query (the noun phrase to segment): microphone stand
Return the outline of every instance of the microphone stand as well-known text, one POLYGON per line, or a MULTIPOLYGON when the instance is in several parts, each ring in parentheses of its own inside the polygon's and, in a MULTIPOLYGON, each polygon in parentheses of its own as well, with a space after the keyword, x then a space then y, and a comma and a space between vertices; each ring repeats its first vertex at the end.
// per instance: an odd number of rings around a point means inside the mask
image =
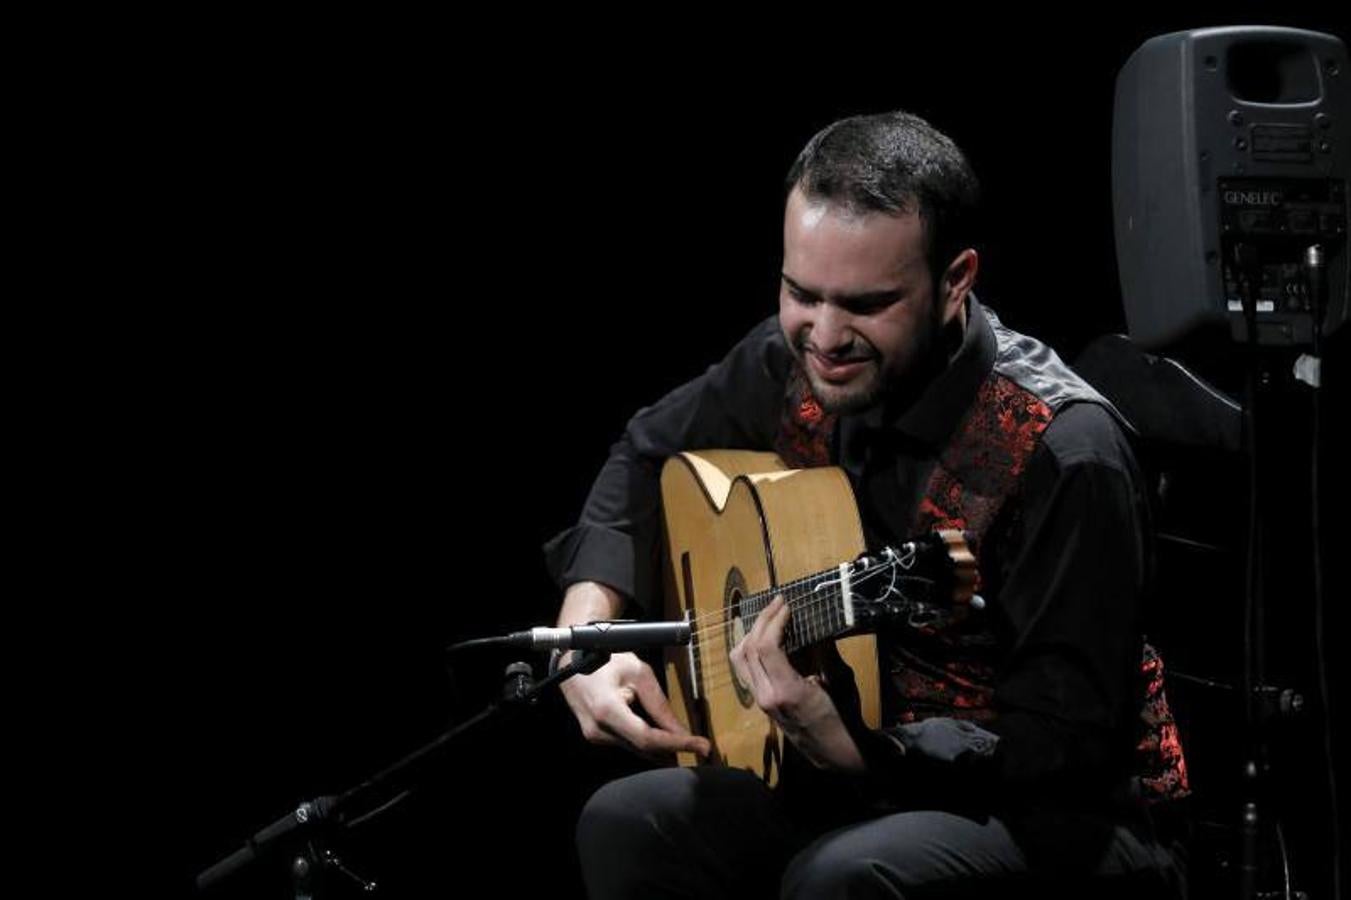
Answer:
POLYGON ((404 798, 412 788, 402 788, 415 768, 436 758, 469 733, 503 720, 534 704, 543 693, 576 674, 591 674, 609 661, 611 650, 576 650, 569 663, 536 683, 530 663, 517 661, 505 669, 502 696, 479 713, 452 728, 356 786, 340 794, 323 796, 303 802, 296 809, 254 834, 241 849, 198 874, 196 883, 199 892, 208 890, 255 863, 283 850, 293 854, 290 869, 295 900, 313 900, 322 896, 326 877, 333 872, 359 885, 365 894, 377 892, 378 886, 351 871, 327 845, 339 830, 371 819, 404 798))

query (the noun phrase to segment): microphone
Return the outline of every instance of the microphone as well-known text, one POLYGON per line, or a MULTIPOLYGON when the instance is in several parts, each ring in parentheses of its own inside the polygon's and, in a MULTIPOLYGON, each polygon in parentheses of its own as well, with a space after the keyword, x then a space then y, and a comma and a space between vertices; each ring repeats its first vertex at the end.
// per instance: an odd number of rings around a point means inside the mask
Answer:
POLYGON ((665 622, 601 621, 587 624, 567 627, 538 627, 506 636, 502 641, 511 646, 521 646, 539 650, 568 649, 623 651, 646 647, 689 644, 691 637, 691 626, 687 621, 665 622))

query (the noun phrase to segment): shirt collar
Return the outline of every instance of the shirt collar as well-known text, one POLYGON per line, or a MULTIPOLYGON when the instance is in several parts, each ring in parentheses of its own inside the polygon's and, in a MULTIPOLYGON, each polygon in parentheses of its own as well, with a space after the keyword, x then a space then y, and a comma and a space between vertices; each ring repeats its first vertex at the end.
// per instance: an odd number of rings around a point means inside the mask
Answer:
POLYGON ((902 409, 897 409, 885 402, 858 415, 860 427, 870 431, 899 431, 935 449, 942 447, 974 400, 976 393, 993 367, 997 350, 997 341, 983 308, 972 293, 967 300, 967 322, 960 346, 944 368, 931 378, 927 386, 902 409))

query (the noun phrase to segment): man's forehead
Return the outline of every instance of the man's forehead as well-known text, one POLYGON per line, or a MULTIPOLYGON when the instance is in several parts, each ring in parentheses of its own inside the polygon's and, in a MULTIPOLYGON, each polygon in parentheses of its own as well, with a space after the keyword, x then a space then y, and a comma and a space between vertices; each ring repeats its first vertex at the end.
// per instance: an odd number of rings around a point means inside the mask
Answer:
POLYGON ((872 272, 872 277, 900 278, 925 266, 922 227, 917 214, 853 213, 838 203, 798 198, 791 199, 786 211, 785 236, 785 264, 791 269, 800 266, 820 271, 826 270, 841 274, 845 270, 872 272))
POLYGON ((922 255, 924 248, 924 229, 922 221, 916 212, 894 214, 883 212, 858 212, 834 201, 798 198, 791 198, 785 210, 785 240, 798 242, 816 239, 872 245, 878 250, 908 257, 922 255))
POLYGON ((802 206, 799 215, 801 224, 807 227, 817 227, 821 222, 831 211, 830 207, 825 201, 813 203, 809 202, 802 206))

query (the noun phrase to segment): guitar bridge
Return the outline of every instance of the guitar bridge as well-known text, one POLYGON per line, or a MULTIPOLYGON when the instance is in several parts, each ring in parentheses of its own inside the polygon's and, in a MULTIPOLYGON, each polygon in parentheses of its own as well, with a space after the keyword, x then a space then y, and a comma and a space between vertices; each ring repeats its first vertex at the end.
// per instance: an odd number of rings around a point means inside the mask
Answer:
POLYGON ((697 702, 702 699, 701 692, 702 675, 699 664, 699 632, 694 628, 693 611, 695 607, 693 594, 694 588, 691 561, 689 552, 683 552, 681 556, 681 574, 686 602, 683 619, 691 626, 690 633, 691 637, 686 650, 691 693, 693 701, 697 702))
POLYGON ((701 682, 697 651, 698 643, 698 634, 693 625, 691 611, 687 609, 685 613, 685 621, 691 625, 690 640, 686 649, 688 660, 693 699, 697 701, 701 700, 700 682, 701 682))

